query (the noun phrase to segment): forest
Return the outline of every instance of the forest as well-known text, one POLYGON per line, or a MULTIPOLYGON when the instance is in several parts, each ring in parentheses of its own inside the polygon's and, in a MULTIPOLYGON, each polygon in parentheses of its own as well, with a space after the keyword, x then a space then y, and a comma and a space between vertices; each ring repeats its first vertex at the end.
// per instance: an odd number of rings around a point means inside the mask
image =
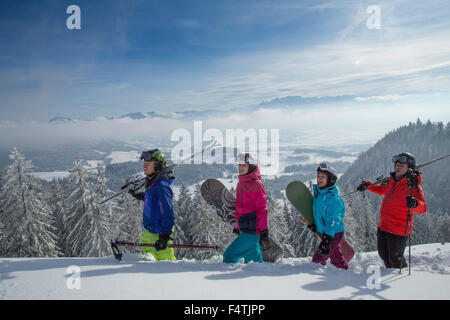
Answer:
MULTIPOLYGON (((44 181, 31 174, 31 163, 15 147, 9 156, 10 164, 1 172, 0 205, 0 257, 98 257, 111 255, 110 240, 117 239, 139 242, 142 231, 142 204, 127 193, 100 206, 97 202, 113 193, 108 186, 107 172, 114 174, 111 168, 99 166, 94 171, 86 169, 80 155, 76 157, 69 177, 60 180, 44 181)), ((405 151, 415 154, 417 164, 450 153, 450 124, 416 121, 388 133, 370 148, 359 155, 358 159, 347 168, 337 182, 342 195, 354 190, 362 180, 376 178, 393 170, 392 155, 405 151)), ((175 219, 174 243, 227 246, 235 237, 231 226, 221 220, 212 208, 205 203, 200 193, 200 182, 207 177, 200 174, 201 170, 196 172, 197 180, 188 179, 188 184, 182 183, 177 195, 173 200, 175 219)), ((449 222, 450 167, 448 158, 423 168, 422 172, 424 193, 428 209, 426 214, 415 216, 411 243, 418 244, 437 242, 448 242, 450 237, 449 222)), ((268 221, 270 237, 280 243, 284 250, 284 257, 302 257, 312 255, 318 240, 300 220, 300 215, 279 192, 272 192, 271 187, 265 186, 269 217, 268 221)), ((381 197, 368 193, 358 193, 343 197, 346 205, 345 228, 347 241, 358 251, 376 251, 376 232, 381 197)), ((177 259, 206 259, 217 253, 205 250, 176 249, 177 259)), ((300 179, 295 175, 286 178, 293 180, 300 179)))

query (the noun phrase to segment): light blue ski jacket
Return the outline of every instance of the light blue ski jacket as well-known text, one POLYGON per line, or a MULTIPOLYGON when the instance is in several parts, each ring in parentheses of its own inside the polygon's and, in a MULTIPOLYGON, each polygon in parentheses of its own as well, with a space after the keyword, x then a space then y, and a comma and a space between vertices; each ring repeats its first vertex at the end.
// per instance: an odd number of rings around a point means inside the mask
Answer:
POLYGON ((316 183, 313 187, 314 194, 313 203, 313 207, 314 219, 317 231, 322 234, 324 233, 332 237, 334 237, 336 233, 343 232, 344 228, 343 219, 345 215, 345 205, 340 195, 339 188, 335 185, 322 189, 321 190, 316 183))

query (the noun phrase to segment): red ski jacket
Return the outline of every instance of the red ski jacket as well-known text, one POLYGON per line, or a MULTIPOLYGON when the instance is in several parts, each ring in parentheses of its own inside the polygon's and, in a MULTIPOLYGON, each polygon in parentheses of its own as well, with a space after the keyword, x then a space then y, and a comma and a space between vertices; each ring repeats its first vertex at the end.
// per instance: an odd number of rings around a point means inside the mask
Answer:
POLYGON ((258 167, 253 171, 246 175, 238 175, 239 181, 236 190, 236 220, 240 231, 245 233, 258 234, 262 231, 267 229, 267 204, 264 187, 261 181, 260 169, 258 167))
MULTIPOLYGON (((412 195, 418 202, 418 206, 415 208, 411 208, 410 217, 410 226, 407 231, 407 224, 408 208, 406 205, 406 198, 409 194, 410 190, 405 177, 395 183, 394 179, 395 173, 391 173, 391 178, 387 185, 376 185, 368 188, 369 191, 384 196, 380 209, 380 215, 379 226, 381 230, 401 236, 405 236, 405 230, 408 237, 413 227, 413 213, 422 214, 426 212, 426 205, 423 191, 421 185, 422 180, 420 175, 418 175, 418 187, 414 187, 412 195)), ((373 182, 365 181, 370 184, 373 182)))

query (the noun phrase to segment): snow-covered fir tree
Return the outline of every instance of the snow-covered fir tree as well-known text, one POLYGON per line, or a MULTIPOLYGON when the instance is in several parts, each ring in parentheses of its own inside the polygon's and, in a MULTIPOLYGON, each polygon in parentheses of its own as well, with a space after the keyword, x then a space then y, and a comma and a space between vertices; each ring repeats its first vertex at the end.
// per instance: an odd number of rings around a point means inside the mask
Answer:
MULTIPOLYGON (((112 238, 116 238, 132 242, 139 242, 143 231, 142 218, 143 220, 143 201, 137 200, 128 193, 124 193, 118 200, 117 205, 114 210, 112 221, 113 226, 111 228, 112 238)), ((126 249, 135 252, 141 251, 139 248, 128 248, 126 249)))
POLYGON ((376 232, 377 234, 377 225, 375 220, 370 202, 367 197, 363 194, 356 193, 344 198, 344 200, 346 211, 344 219, 345 235, 347 242, 351 243, 354 249, 358 251, 375 251, 377 247, 376 232))
POLYGON ((291 249, 290 251, 284 253, 284 257, 296 257, 296 252, 297 242, 296 242, 298 235, 298 224, 301 223, 299 215, 296 215, 295 208, 290 205, 286 199, 284 199, 283 206, 283 215, 285 220, 288 227, 288 233, 286 239, 286 244, 288 244, 291 249))
POLYGON ((93 196, 91 197, 92 201, 90 205, 90 209, 80 220, 79 225, 76 225, 74 230, 84 231, 84 245, 80 253, 81 256, 99 257, 106 256, 111 254, 110 242, 111 238, 110 225, 112 218, 112 200, 104 204, 97 203, 108 196, 106 185, 106 179, 104 167, 98 164, 97 168, 96 181, 93 188, 93 196))
POLYGON ((52 211, 46 201, 47 197, 38 184, 38 180, 29 174, 31 165, 31 161, 25 160, 24 156, 14 147, 9 157, 12 162, 8 167, 5 174, 1 188, 0 211, 0 222, 3 226, 3 238, 0 251, 3 256, 20 257, 54 257, 58 255, 58 250, 52 211))
POLYGON ((273 197, 271 192, 268 188, 266 191, 265 189, 266 195, 267 206, 268 214, 268 223, 269 237, 276 241, 283 249, 287 256, 294 256, 294 250, 289 242, 290 234, 291 230, 289 228, 284 216, 282 207, 278 200, 273 197))
POLYGON ((433 243, 441 241, 440 230, 441 223, 438 217, 434 217, 430 215, 422 214, 424 215, 414 214, 413 226, 413 230, 411 234, 411 243, 412 245, 424 243, 433 243))
POLYGON ((68 250, 67 236, 69 232, 67 221, 65 214, 67 210, 66 198, 64 190, 62 186, 55 177, 52 184, 52 190, 51 192, 53 196, 51 200, 51 206, 53 211, 53 215, 55 220, 56 233, 58 241, 58 245, 60 249, 62 254, 68 250))
MULTIPOLYGON (((176 242, 183 243, 192 243, 193 239, 192 237, 192 233, 190 229, 192 221, 193 214, 192 209, 192 199, 190 195, 189 189, 183 184, 180 188, 178 198, 173 200, 175 220, 175 232, 174 237, 176 242)), ((186 250, 176 248, 174 251, 177 258, 189 257, 191 253, 186 250)))
MULTIPOLYGON (((223 246, 224 230, 219 218, 214 209, 207 205, 201 194, 200 185, 195 185, 194 194, 192 200, 192 209, 193 215, 190 227, 190 233, 192 237, 193 243, 198 245, 223 246)), ((207 259, 218 253, 211 250, 190 250, 191 255, 190 256, 196 259, 207 259)))
POLYGON ((92 208, 93 196, 93 192, 91 183, 89 183, 89 173, 83 165, 83 161, 80 155, 77 155, 74 163, 74 167, 71 171, 68 180, 73 189, 71 191, 67 199, 67 210, 64 214, 67 220, 67 224, 69 232, 67 239, 68 245, 64 256, 82 256, 82 251, 86 251, 85 244, 85 234, 87 231, 89 223, 88 215, 87 215, 92 208))

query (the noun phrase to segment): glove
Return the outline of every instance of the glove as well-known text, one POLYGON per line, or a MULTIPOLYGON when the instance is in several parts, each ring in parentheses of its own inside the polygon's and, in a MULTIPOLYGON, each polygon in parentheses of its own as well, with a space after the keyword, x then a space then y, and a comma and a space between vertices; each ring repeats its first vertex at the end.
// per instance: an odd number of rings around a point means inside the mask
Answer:
POLYGON ((406 199, 406 206, 409 208, 416 208, 418 205, 418 200, 411 196, 407 196, 406 199))
POLYGON ((315 224, 314 225, 308 224, 307 227, 309 229, 313 232, 317 232, 317 230, 315 224))
POLYGON ((368 185, 372 184, 367 181, 362 181, 362 183, 358 186, 356 190, 362 192, 366 190, 367 190, 368 186, 368 185))
POLYGON ((267 229, 260 232, 260 244, 264 251, 270 249, 270 240, 268 232, 268 230, 267 229))
POLYGON ((154 249, 155 247, 156 251, 158 251, 166 249, 168 244, 166 243, 170 240, 170 236, 166 234, 162 233, 159 233, 159 238, 155 243, 154 249))
POLYGON ((321 243, 320 243, 318 248, 320 255, 325 256, 329 254, 330 252, 330 246, 331 242, 333 239, 332 237, 326 234, 323 234, 321 243))
POLYGON ((131 189, 127 192, 137 200, 141 200, 142 196, 143 196, 144 192, 140 192, 136 193, 134 192, 136 191, 131 189))

